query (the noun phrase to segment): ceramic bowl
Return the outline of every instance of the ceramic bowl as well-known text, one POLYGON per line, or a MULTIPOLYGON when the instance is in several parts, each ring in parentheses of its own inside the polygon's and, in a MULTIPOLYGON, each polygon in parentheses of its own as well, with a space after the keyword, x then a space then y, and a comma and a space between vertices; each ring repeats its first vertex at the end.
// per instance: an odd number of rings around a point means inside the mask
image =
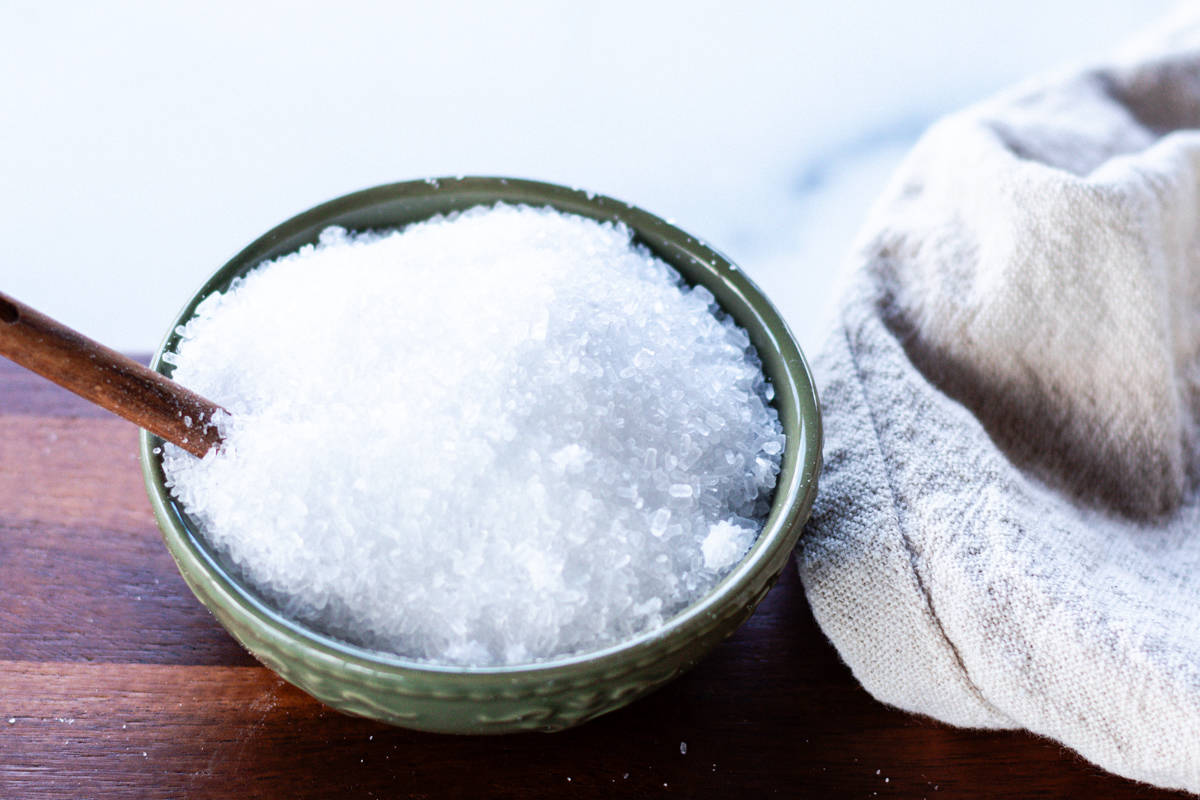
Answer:
POLYGON ((162 357, 177 346, 176 326, 188 321, 200 301, 259 264, 316 241, 321 229, 334 224, 353 230, 394 228, 442 213, 498 202, 544 206, 601 220, 620 220, 632 229, 637 239, 693 283, 705 285, 751 337, 776 392, 774 402, 788 439, 770 513, 756 544, 738 565, 705 596, 655 630, 604 649, 529 665, 468 668, 425 664, 343 643, 281 615, 247 586, 240 583, 165 487, 158 437, 141 432, 140 457, 149 498, 167 546, 188 586, 229 632, 261 662, 304 691, 339 710, 414 729, 473 734, 565 729, 630 703, 688 669, 747 619, 779 576, 811 510, 821 459, 821 427, 816 393, 806 361, 783 320, 759 289, 729 260, 694 237, 627 203, 569 188, 517 179, 466 177, 390 184, 346 195, 293 217, 262 236, 221 267, 183 308, 153 360, 152 368, 169 376, 172 370, 162 357))

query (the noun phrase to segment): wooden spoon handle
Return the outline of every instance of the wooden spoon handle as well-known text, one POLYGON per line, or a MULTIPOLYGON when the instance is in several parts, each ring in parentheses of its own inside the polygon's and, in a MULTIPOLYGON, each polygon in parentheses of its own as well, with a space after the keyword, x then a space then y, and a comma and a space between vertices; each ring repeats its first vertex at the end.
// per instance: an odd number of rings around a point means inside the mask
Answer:
POLYGON ((0 354, 28 369, 200 457, 221 443, 220 434, 211 422, 215 413, 224 412, 222 408, 146 367, 0 292, 0 354))

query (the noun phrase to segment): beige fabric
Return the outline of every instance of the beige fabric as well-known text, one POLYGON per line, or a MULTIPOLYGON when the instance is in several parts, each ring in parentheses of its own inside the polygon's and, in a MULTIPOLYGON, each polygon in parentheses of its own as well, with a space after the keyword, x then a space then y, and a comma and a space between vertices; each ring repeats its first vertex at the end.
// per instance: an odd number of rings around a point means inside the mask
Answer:
POLYGON ((1033 82, 937 124, 917 145, 870 216, 853 257, 855 275, 836 328, 815 363, 826 423, 825 467, 814 517, 797 552, 801 575, 817 620, 866 688, 884 702, 963 726, 1025 729, 1054 738, 1107 770, 1154 784, 1200 792, 1200 301, 1200 24, 1181 18, 1131 48, 1105 68, 1033 82))

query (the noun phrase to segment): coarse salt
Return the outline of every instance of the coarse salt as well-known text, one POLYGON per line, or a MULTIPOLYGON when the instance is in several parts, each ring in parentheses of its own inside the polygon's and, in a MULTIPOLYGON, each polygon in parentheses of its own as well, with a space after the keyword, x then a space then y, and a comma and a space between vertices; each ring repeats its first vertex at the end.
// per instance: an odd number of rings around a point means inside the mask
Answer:
POLYGON ((162 455, 169 486, 208 540, 250 585, 283 613, 345 641, 426 662, 479 665, 530 663, 610 645, 659 626, 709 590, 751 548, 767 512, 785 442, 757 357, 745 332, 719 311, 709 290, 685 285, 673 269, 633 242, 628 228, 545 209, 500 205, 430 219, 398 231, 355 234, 329 227, 315 245, 265 264, 201 303, 171 358, 175 379, 228 408, 222 448, 198 460, 169 444, 162 455))

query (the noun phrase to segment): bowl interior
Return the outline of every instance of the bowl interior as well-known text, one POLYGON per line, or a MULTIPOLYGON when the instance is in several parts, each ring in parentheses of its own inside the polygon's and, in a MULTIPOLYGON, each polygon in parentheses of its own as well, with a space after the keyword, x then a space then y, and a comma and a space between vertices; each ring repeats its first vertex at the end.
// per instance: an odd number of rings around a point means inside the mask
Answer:
POLYGON ((709 593, 658 628, 610 647, 526 665, 483 667, 444 666, 415 661, 341 642, 280 614, 240 580, 220 555, 208 546, 198 528, 165 488, 158 437, 141 432, 141 459, 151 499, 171 549, 185 548, 208 580, 216 582, 240 607, 240 612, 314 647, 366 667, 448 673, 511 673, 555 669, 573 664, 618 658, 645 643, 670 636, 688 636, 689 626, 722 605, 732 589, 778 568, 793 547, 812 504, 820 462, 821 434, 816 394, 809 369, 786 325, 759 289, 726 258, 702 242, 654 216, 621 201, 565 187, 517 179, 470 177, 417 181, 381 186, 335 199, 284 222, 241 251, 211 277, 180 312, 150 366, 169 377, 173 369, 161 356, 177 347, 179 337, 174 329, 192 317, 198 304, 212 293, 225 291, 232 281, 262 263, 316 242, 321 231, 332 224, 355 230, 396 228, 440 214, 498 202, 544 206, 604 221, 623 221, 634 233, 635 239, 680 272, 687 282, 707 286, 723 309, 747 330, 776 393, 774 400, 787 440, 770 514, 754 547, 709 593))

